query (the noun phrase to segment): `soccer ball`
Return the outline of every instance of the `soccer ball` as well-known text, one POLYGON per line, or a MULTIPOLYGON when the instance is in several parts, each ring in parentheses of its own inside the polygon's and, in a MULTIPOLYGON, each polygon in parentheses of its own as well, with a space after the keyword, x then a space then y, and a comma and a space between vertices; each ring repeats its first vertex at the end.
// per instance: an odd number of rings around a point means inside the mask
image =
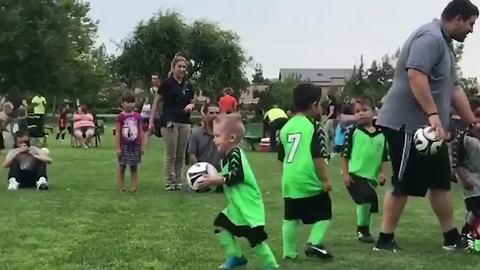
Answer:
POLYGON ((50 152, 48 148, 44 147, 45 148, 41 148, 42 153, 47 156, 49 156, 50 152))
POLYGON ((436 154, 442 146, 443 142, 437 135, 434 129, 428 125, 424 127, 420 128, 415 132, 414 137, 414 144, 417 151, 423 155, 427 155, 436 154))
POLYGON ((206 162, 199 162, 194 164, 188 169, 186 177, 187 179, 188 184, 191 188, 193 191, 201 193, 213 191, 211 190, 213 189, 209 188, 199 189, 198 185, 202 180, 204 175, 214 176, 218 175, 216 168, 212 165, 206 162))

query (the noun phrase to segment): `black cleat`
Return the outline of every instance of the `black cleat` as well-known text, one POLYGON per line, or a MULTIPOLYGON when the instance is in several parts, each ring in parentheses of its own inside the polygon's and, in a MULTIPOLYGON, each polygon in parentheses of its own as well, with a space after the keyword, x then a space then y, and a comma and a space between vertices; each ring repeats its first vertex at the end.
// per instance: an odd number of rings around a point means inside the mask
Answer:
POLYGON ((365 233, 359 232, 357 232, 358 241, 362 243, 375 243, 375 239, 373 237, 369 232, 364 234, 365 233))
POLYGON ((386 251, 393 252, 402 251, 402 248, 399 247, 395 241, 396 240, 392 240, 390 241, 385 243, 381 243, 377 242, 375 246, 373 248, 374 251, 386 251))
POLYGON ((310 258, 316 258, 320 259, 324 261, 329 261, 333 260, 333 257, 331 253, 327 251, 323 245, 313 245, 309 243, 308 243, 305 251, 305 255, 310 258))

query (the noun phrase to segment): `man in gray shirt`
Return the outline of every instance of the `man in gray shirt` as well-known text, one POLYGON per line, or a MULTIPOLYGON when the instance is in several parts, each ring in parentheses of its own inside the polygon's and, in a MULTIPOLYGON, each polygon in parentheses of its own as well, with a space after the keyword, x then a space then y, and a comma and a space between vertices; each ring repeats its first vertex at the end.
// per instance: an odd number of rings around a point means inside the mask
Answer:
POLYGON ((394 233, 407 200, 407 196, 425 196, 428 190, 432 208, 437 216, 444 234, 444 250, 453 250, 466 247, 465 241, 461 241, 460 234, 454 225, 453 212, 453 202, 450 186, 451 177, 448 150, 445 145, 436 155, 424 156, 415 151, 412 140, 414 131, 425 125, 431 125, 442 139, 446 139, 447 135, 444 128, 448 127, 451 108, 452 104, 459 116, 469 124, 476 125, 476 120, 470 108, 467 96, 458 85, 458 79, 455 73, 455 62, 452 47, 452 40, 463 42, 468 34, 473 32, 473 26, 479 14, 478 8, 468 0, 453 0, 447 5, 442 14, 441 20, 435 20, 418 28, 405 42, 399 56, 392 86, 388 93, 378 117, 377 124, 381 126, 388 141, 393 172, 392 181, 393 189, 385 195, 382 228, 374 250, 384 250, 395 251, 400 249, 394 239, 394 233))
POLYGON ((211 164, 219 171, 221 166, 220 162, 222 157, 218 151, 213 140, 213 122, 219 113, 219 106, 212 104, 207 104, 202 107, 202 125, 194 129, 190 137, 188 148, 188 152, 190 159, 190 163, 193 164, 197 162, 207 162, 211 164))

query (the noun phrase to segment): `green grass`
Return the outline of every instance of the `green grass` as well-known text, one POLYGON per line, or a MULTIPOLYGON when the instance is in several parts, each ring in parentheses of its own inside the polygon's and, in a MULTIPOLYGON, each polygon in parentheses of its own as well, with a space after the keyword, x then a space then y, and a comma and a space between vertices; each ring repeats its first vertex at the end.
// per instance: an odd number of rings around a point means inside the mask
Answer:
MULTIPOLYGON (((136 269, 193 269, 208 270, 215 269, 223 261, 223 253, 213 233, 212 221, 225 204, 225 199, 222 194, 167 193, 163 189, 163 150, 159 139, 153 137, 140 169, 140 187, 137 194, 116 192, 116 167, 112 135, 108 132, 104 137, 106 142, 102 148, 83 150, 70 148, 68 143, 62 144, 50 140, 50 148, 54 162, 50 169, 51 190, 47 192, 25 191, 7 192, 5 181, 0 190, 0 269, 136 269)), ((267 228, 270 238, 269 243, 284 269, 427 269, 475 269, 478 264, 478 257, 473 254, 459 253, 451 254, 441 251, 442 238, 436 219, 430 209, 426 199, 411 199, 397 233, 399 244, 407 250, 396 254, 372 253, 370 245, 360 244, 355 240, 355 208, 342 184, 337 161, 330 166, 334 189, 332 194, 334 210, 332 225, 328 234, 327 245, 336 256, 335 262, 326 264, 305 259, 303 254, 296 263, 284 263, 281 259, 281 226, 283 207, 280 182, 281 170, 272 154, 249 153, 249 158, 263 192, 267 217, 267 228)), ((457 191, 455 196, 457 225, 462 225, 463 211, 461 192, 457 191)), ((259 269, 259 264, 245 242, 241 240, 242 245, 251 263, 247 269, 259 269)), ((302 250, 310 229, 305 226, 300 231, 299 246, 302 250)), ((381 216, 376 214, 373 227, 376 236, 381 216)), ((0 177, 7 178, 4 169, 0 177)), ((385 191, 381 188, 379 194, 385 191)))

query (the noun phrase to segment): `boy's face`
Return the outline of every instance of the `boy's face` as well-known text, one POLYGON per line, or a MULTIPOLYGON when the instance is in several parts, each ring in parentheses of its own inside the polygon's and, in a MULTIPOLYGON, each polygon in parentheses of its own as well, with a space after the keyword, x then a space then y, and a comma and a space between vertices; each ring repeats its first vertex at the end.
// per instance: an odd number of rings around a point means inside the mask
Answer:
POLYGON ((17 137, 16 140, 16 144, 17 148, 26 147, 30 146, 29 145, 29 137, 27 136, 23 136, 21 137, 17 137))
POLYGON ((373 111, 371 107, 370 106, 358 103, 355 103, 354 109, 355 115, 357 118, 359 123, 362 124, 366 124, 371 123, 371 122, 373 118, 373 111))
POLYGON ((213 124, 214 142, 219 152, 224 154, 228 152, 232 147, 235 143, 235 135, 225 131, 225 128, 223 123, 217 123, 217 122, 213 124))

